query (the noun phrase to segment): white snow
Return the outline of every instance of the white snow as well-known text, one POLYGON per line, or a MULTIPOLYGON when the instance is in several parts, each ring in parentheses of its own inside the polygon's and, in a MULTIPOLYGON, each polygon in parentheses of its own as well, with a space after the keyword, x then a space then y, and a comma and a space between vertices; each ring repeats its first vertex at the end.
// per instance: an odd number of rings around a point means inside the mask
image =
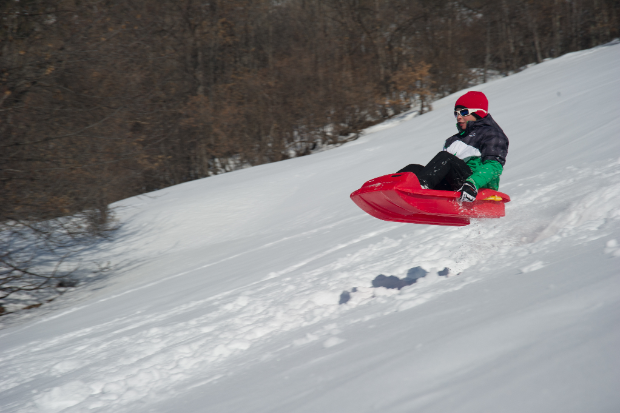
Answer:
POLYGON ((37 316, 0 329, 0 412, 42 412, 275 412, 620 412, 620 328, 620 76, 620 44, 616 43, 550 60, 518 74, 475 87, 489 96, 491 113, 512 141, 500 189, 512 196, 504 219, 476 220, 468 227, 439 227, 383 222, 366 215, 351 202, 348 195, 370 178, 393 172, 410 163, 427 163, 455 130, 452 106, 463 91, 434 103, 434 111, 417 117, 407 116, 367 132, 362 138, 334 150, 187 183, 116 203, 121 226, 112 242, 102 243, 88 258, 110 263, 115 270, 104 280, 86 284, 58 301, 30 311, 37 316), (380 274, 403 277, 418 265, 429 274, 401 290, 371 288, 371 281, 380 274), (352 296, 346 304, 337 304, 344 289, 352 296))

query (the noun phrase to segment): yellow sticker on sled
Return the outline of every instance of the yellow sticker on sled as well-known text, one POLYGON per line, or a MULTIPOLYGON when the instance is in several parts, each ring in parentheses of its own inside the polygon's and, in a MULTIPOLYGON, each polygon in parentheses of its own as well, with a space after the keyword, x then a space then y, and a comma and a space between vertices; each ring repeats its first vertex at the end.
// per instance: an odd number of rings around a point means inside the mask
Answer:
POLYGON ((502 201, 502 199, 501 197, 496 195, 493 195, 488 197, 482 200, 486 201, 502 201))

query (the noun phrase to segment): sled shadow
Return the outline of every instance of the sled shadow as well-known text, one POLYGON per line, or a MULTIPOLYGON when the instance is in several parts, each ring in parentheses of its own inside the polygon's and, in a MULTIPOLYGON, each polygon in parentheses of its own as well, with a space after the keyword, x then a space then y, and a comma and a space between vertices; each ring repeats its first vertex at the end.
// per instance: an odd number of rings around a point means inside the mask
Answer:
POLYGON ((408 270, 406 277, 402 279, 392 275, 388 276, 383 274, 379 274, 372 282, 372 286, 375 288, 382 287, 390 289, 400 289, 406 286, 414 284, 417 280, 426 276, 429 273, 421 267, 417 266, 408 270))
MULTIPOLYGON (((402 279, 392 275, 388 276, 380 274, 372 280, 372 287, 375 288, 381 287, 389 289, 396 289, 400 290, 402 288, 416 283, 418 279, 425 277, 429 272, 425 270, 422 267, 418 266, 412 268, 407 271, 407 275, 402 279)), ((339 298, 339 304, 346 304, 351 298, 351 294, 357 292, 357 288, 354 288, 350 291, 343 291, 339 298)), ((436 272, 440 276, 449 276, 451 272, 449 268, 445 267, 443 270, 436 272)))

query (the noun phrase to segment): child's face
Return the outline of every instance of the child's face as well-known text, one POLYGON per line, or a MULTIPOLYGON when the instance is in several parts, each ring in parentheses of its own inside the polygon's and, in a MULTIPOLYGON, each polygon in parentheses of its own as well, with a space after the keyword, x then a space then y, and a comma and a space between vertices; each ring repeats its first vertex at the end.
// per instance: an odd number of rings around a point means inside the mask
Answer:
POLYGON ((463 116, 459 114, 457 117, 457 122, 460 128, 463 130, 465 129, 468 121, 474 121, 477 119, 472 115, 463 116))

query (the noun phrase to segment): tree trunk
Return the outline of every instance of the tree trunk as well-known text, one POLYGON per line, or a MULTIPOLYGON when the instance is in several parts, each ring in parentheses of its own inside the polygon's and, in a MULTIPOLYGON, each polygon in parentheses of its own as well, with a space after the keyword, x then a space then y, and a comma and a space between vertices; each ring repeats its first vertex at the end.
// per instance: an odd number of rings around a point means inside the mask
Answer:
POLYGON ((561 9, 559 4, 559 0, 554 0, 553 15, 553 24, 554 42, 553 57, 559 57, 561 53, 561 43, 562 39, 561 24, 561 9))
POLYGON ((538 25, 535 16, 532 12, 527 2, 523 2, 526 17, 529 26, 532 33, 537 63, 542 63, 542 57, 538 32, 538 25))

